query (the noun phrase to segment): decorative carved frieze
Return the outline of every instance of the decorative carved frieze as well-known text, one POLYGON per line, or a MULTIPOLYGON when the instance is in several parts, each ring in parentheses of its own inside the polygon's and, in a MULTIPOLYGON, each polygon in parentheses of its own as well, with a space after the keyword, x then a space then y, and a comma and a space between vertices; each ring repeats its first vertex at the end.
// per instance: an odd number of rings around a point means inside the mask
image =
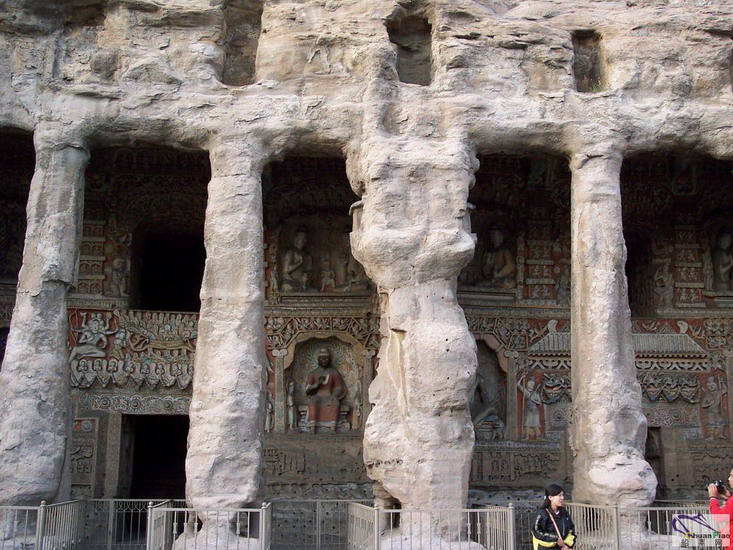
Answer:
MULTIPOLYGON (((666 334, 634 333, 632 337, 635 351, 637 369, 644 371, 656 370, 698 372, 708 372, 711 368, 708 353, 692 338, 685 334, 666 334)), ((530 364, 535 368, 546 369, 569 368, 570 354, 570 332, 551 332, 529 347, 530 364)))
POLYGON ((369 314, 351 316, 329 315, 298 315, 288 316, 270 314, 266 315, 266 329, 268 349, 283 349, 288 347, 298 335, 316 332, 321 333, 347 333, 367 349, 378 350, 380 342, 379 331, 379 318, 369 314))
POLYGON ((81 392, 78 396, 78 403, 81 410, 115 411, 124 414, 188 414, 191 399, 187 396, 132 395, 117 393, 103 393, 81 392))
POLYGON ((647 406, 643 408, 644 415, 646 416, 649 427, 662 427, 666 428, 679 427, 699 427, 701 420, 699 407, 689 404, 678 404, 673 407, 665 406, 647 406))
POLYGON ((190 387, 193 374, 193 360, 197 335, 197 314, 135 311, 100 311, 69 309, 70 332, 69 336, 71 381, 73 387, 83 388, 115 386, 121 388, 128 387, 141 388, 144 384, 148 389, 163 388, 175 388, 181 391, 190 387))
POLYGON ((526 350, 528 343, 529 321, 525 319, 518 319, 490 317, 472 312, 467 314, 466 318, 469 329, 474 335, 490 335, 496 338, 504 349, 513 350, 526 350))

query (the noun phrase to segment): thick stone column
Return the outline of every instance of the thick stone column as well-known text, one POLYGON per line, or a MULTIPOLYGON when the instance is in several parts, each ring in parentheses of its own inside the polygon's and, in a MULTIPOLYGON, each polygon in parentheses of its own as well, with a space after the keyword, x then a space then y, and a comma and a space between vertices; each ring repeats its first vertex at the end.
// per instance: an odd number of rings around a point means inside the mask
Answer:
POLYGON ((573 411, 570 443, 575 455, 573 500, 598 504, 647 505, 653 500, 656 486, 655 474, 643 457, 646 434, 646 420, 642 412, 640 387, 636 377, 627 286, 625 273, 626 249, 623 236, 620 188, 620 171, 622 158, 613 152, 594 155, 575 154, 571 159, 572 181, 572 308, 571 318, 573 411))
POLYGON ((264 321, 263 232, 261 174, 265 159, 259 150, 252 152, 241 142, 217 143, 211 151, 212 179, 209 185, 205 227, 206 264, 201 292, 201 306, 190 417, 190 427, 186 465, 188 502, 195 507, 238 507, 254 505, 261 498, 266 366, 264 321))
POLYGON ((475 343, 456 299, 456 279, 461 269, 472 258, 475 241, 467 226, 467 199, 476 166, 475 158, 464 144, 450 141, 438 142, 403 139, 374 138, 362 144, 359 154, 348 157, 349 176, 363 204, 354 208, 354 225, 351 237, 353 253, 377 284, 381 300, 382 342, 377 376, 369 388, 369 400, 374 405, 365 425, 364 456, 369 476, 377 482, 381 502, 397 499, 405 509, 453 509, 465 507, 474 436, 468 406, 469 394, 473 387, 477 362, 475 343))
POLYGON ((70 482, 69 473, 71 417, 67 338, 67 291, 75 279, 83 212, 84 173, 89 159, 88 151, 81 146, 65 142, 54 133, 38 129, 36 133, 36 166, 29 193, 25 245, 14 310, 0 380, 0 501, 4 504, 39 504, 40 500, 57 501, 69 498, 70 482))

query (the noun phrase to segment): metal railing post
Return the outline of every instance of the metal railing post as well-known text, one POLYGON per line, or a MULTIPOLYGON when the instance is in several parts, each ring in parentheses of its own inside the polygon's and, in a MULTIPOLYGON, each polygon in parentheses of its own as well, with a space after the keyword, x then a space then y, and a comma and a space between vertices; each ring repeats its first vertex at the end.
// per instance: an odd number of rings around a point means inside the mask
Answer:
POLYGON ((618 505, 614 505, 613 510, 614 524, 614 539, 615 537, 614 548, 616 550, 620 550, 621 546, 621 532, 620 517, 618 505))
POLYGON ((153 502, 149 501, 147 509, 147 518, 146 541, 146 550, 153 550, 153 502))
POLYGON ((374 550, 379 550, 380 548, 381 537, 380 520, 380 507, 375 507, 373 512, 374 516, 374 522, 373 526, 374 532, 374 550))
POLYGON ((263 503, 260 510, 259 527, 260 549, 263 550, 267 550, 266 530, 266 520, 265 516, 266 512, 266 505, 267 504, 263 503))
POLYGON ((509 510, 509 529, 508 534, 509 540, 507 541, 509 544, 509 548, 514 549, 516 545, 515 518, 515 511, 512 503, 510 502, 508 506, 509 510))
POLYGON ((316 503, 316 550, 321 550, 321 522, 322 518, 321 509, 321 500, 317 500, 316 503))
POLYGON ((107 521, 107 549, 112 550, 114 533, 114 500, 107 501, 108 506, 107 521))
POLYGON ((38 514, 36 530, 36 550, 43 550, 43 543, 46 520, 46 500, 42 501, 38 510, 38 514))

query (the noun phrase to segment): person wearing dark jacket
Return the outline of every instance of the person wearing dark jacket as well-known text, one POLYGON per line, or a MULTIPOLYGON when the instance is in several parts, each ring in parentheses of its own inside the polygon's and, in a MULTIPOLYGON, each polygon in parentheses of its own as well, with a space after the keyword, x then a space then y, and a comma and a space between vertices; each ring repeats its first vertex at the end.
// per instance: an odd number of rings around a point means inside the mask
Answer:
POLYGON ((568 512, 564 507, 564 492, 562 486, 551 484, 545 488, 545 500, 534 516, 531 526, 533 549, 537 550, 548 547, 555 548, 570 548, 574 545, 576 533, 574 524, 568 512))

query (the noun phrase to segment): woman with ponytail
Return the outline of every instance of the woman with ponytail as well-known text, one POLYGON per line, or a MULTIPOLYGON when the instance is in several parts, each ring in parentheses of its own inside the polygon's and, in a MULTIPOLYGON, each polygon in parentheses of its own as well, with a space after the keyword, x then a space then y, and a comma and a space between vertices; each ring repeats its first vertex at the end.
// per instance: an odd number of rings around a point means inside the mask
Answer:
POLYGON ((556 484, 550 484, 545 489, 545 498, 542 505, 535 515, 531 526, 533 549, 538 550, 542 548, 572 548, 575 542, 575 527, 569 513, 564 507, 564 492, 562 487, 556 484))

